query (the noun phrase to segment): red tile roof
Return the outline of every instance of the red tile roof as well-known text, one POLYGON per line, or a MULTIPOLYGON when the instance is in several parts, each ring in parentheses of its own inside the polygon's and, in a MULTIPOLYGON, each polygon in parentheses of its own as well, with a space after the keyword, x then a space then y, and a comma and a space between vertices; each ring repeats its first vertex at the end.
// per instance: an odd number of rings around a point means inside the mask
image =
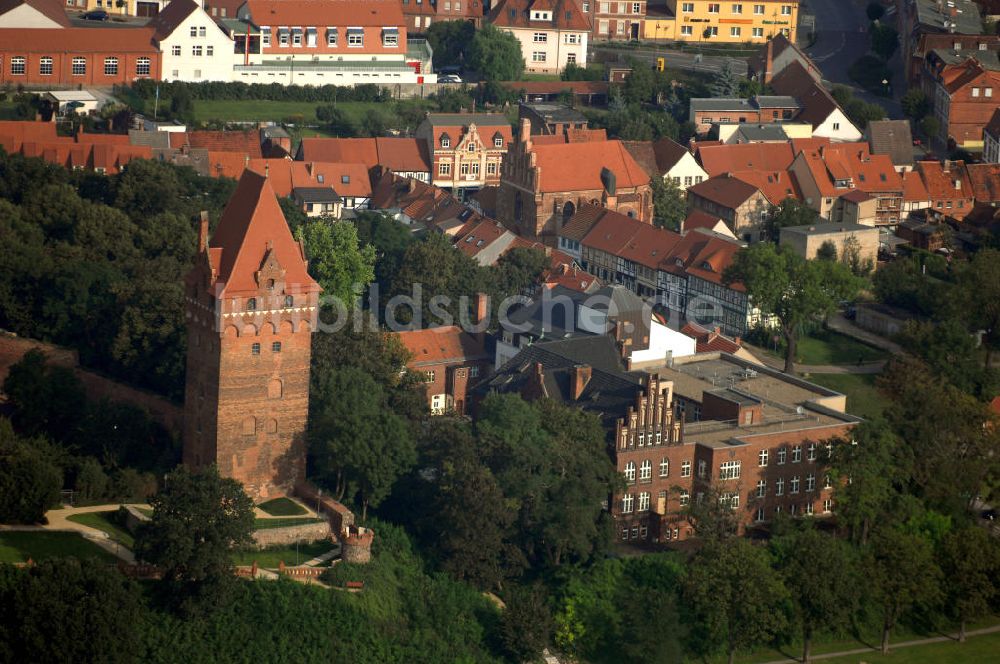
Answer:
POLYGON ((750 171, 735 171, 733 176, 759 189, 772 205, 777 205, 788 198, 803 200, 803 196, 794 173, 784 170, 773 171, 757 170, 750 171))
POLYGON ((487 18, 489 22, 501 28, 511 28, 549 30, 576 30, 589 32, 592 27, 590 19, 583 13, 582 8, 576 0, 501 0, 492 10, 487 18), (549 22, 530 19, 529 10, 546 11, 552 12, 552 18, 549 22))
POLYGON ((601 178, 602 169, 606 168, 615 173, 617 188, 631 188, 649 184, 649 177, 618 140, 608 141, 533 146, 532 150, 536 155, 536 165, 538 169, 538 191, 543 192, 576 191, 581 190, 600 190, 604 188, 601 178))
POLYGON ((286 26, 353 26, 396 27, 405 25, 401 5, 398 0, 247 0, 246 6, 255 25, 286 26))
POLYGON ((771 82, 771 86, 776 94, 794 97, 803 107, 796 120, 811 123, 815 128, 826 120, 839 106, 823 85, 815 79, 799 61, 793 61, 782 70, 771 82))
POLYGON ((110 28, 0 28, 0 43, 6 52, 19 51, 36 52, 41 45, 51 44, 57 45, 60 51, 74 54, 107 53, 110 49, 119 54, 134 53, 146 55, 158 55, 159 51, 153 42, 153 30, 142 27, 124 29, 110 28))
POLYGON ((710 177, 728 172, 756 170, 771 171, 786 170, 792 163, 796 154, 791 143, 758 143, 703 146, 703 144, 698 147, 696 157, 710 177))
POLYGON ((964 161, 957 161, 947 162, 947 166, 937 161, 919 161, 916 166, 921 175, 931 201, 941 200, 970 199, 974 196, 964 161))
POLYGON ((171 146, 175 148, 175 136, 180 145, 187 144, 191 147, 204 149, 215 152, 229 152, 249 155, 252 158, 263 158, 258 130, 246 130, 244 131, 192 131, 185 134, 171 134, 171 146), (186 137, 182 139, 182 135, 186 137))
POLYGON ((306 161, 362 163, 371 168, 379 164, 396 172, 429 172, 431 167, 425 142, 414 138, 381 137, 377 138, 303 138, 296 159, 306 161))
MULTIPOLYGON (((721 285, 724 271, 732 262, 736 254, 742 249, 742 245, 735 241, 722 238, 716 235, 696 230, 685 235, 675 247, 670 257, 661 263, 661 269, 677 274, 684 273, 721 285)), ((744 290, 743 284, 733 283, 728 287, 740 291, 744 290)))
POLYGON ((721 218, 707 213, 698 209, 692 209, 688 214, 682 223, 682 232, 686 233, 695 229, 702 228, 710 231, 717 227, 719 223, 725 223, 721 218))
POLYGON ((210 252, 222 288, 217 297, 257 293, 259 289, 255 276, 260 269, 265 256, 271 249, 285 273, 287 289, 313 293, 322 289, 308 274, 301 246, 293 237, 268 179, 248 170, 242 175, 235 191, 225 207, 209 246, 216 251, 210 252))
POLYGON ((731 175, 727 174, 716 176, 688 188, 688 192, 719 204, 727 208, 735 209, 747 201, 758 191, 757 187, 731 175))
POLYGON ((930 201, 930 196, 919 173, 915 171, 907 171, 902 174, 903 184, 903 197, 905 202, 911 202, 930 201))
POLYGON ((994 163, 970 164, 966 166, 967 174, 971 184, 973 197, 977 203, 993 203, 1000 202, 1000 164, 994 163))
MULTIPOLYGON (((267 177, 275 194, 280 197, 289 197, 294 189, 302 187, 330 187, 341 196, 366 198, 371 196, 371 187, 367 168, 362 164, 311 162, 297 162, 286 159, 251 159, 244 165, 239 165, 241 174, 244 167, 256 173, 267 177)), ((223 174, 234 178, 232 171, 223 174)), ((234 159, 229 166, 239 163, 234 159)))
POLYGON ((397 332, 400 341, 410 352, 412 356, 406 365, 412 369, 442 364, 456 364, 488 358, 485 348, 471 335, 462 331, 458 326, 444 326, 427 329, 397 332))
POLYGON ((711 331, 692 322, 688 322, 679 330, 684 334, 696 340, 696 352, 700 353, 709 352, 723 352, 733 354, 742 349, 742 344, 739 338, 732 339, 721 334, 720 328, 716 327, 711 331))

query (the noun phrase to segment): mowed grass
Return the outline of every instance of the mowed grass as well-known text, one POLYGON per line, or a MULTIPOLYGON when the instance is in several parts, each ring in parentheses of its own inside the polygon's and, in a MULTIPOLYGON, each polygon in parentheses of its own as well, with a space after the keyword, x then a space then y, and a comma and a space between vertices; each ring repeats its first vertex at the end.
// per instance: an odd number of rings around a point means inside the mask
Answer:
POLYGON ((848 413, 867 419, 872 419, 882 416, 890 401, 876 388, 877 374, 811 374, 805 379, 846 395, 847 399, 846 409, 848 413))
POLYGON ((286 497, 282 497, 267 501, 256 506, 266 513, 272 516, 295 516, 307 514, 307 510, 296 502, 286 497))
POLYGON ((69 521, 92 527, 105 532, 114 540, 119 542, 128 548, 132 548, 134 544, 134 538, 132 534, 125 529, 113 521, 116 511, 105 511, 103 512, 96 512, 77 514, 67 517, 69 521))
POLYGON ((34 531, 2 531, 0 535, 0 563, 19 563, 26 562, 30 559, 36 562, 46 559, 64 557, 76 557, 82 559, 95 558, 102 562, 114 562, 118 560, 111 554, 85 539, 78 533, 34 531))
POLYGON ((215 121, 227 122, 240 121, 279 121, 294 116, 301 116, 305 122, 317 122, 315 110, 320 103, 310 102, 247 100, 195 100, 194 105, 195 119, 200 122, 215 121))
POLYGON ((233 562, 237 565, 252 565, 255 561, 259 567, 268 568, 277 568, 281 562, 291 566, 304 563, 309 560, 333 550, 335 546, 331 541, 319 541, 308 543, 302 543, 298 545, 298 551, 294 545, 254 551, 241 551, 233 553, 233 562))
POLYGON ((299 518, 290 517, 286 518, 255 519, 254 526, 255 530, 269 529, 301 525, 315 523, 320 523, 326 519, 320 518, 299 518))
POLYGON ((993 633, 985 635, 970 637, 964 644, 949 640, 944 642, 915 646, 893 650, 886 656, 875 652, 828 659, 822 661, 832 664, 878 664, 882 663, 889 664, 981 664, 1000 661, 1000 633, 993 633))
POLYGON ((847 336, 828 330, 821 330, 800 338, 797 350, 797 363, 810 365, 832 365, 857 364, 860 358, 862 363, 886 359, 886 352, 867 345, 847 336))

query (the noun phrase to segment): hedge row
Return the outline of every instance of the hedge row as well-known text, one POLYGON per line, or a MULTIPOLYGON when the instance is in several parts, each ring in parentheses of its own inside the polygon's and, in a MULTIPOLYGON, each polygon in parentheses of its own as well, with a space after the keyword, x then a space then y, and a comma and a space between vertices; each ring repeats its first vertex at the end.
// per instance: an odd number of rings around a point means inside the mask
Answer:
POLYGON ((161 98, 172 98, 177 87, 185 87, 193 100, 252 100, 318 102, 348 101, 371 102, 388 101, 392 98, 391 91, 374 84, 363 84, 352 87, 330 85, 318 86, 289 86, 278 83, 266 84, 248 84, 241 82, 202 82, 196 83, 174 82, 159 82, 151 80, 138 80, 132 84, 131 91, 140 98, 154 99, 158 87, 161 98))

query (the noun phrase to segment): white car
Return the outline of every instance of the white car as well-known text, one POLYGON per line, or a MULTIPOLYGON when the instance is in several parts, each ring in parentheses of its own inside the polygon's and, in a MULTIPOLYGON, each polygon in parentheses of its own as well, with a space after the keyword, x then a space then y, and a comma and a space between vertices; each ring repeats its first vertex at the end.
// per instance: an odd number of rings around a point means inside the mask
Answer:
POLYGON ((438 83, 461 83, 463 82, 460 76, 453 74, 438 76, 438 83))

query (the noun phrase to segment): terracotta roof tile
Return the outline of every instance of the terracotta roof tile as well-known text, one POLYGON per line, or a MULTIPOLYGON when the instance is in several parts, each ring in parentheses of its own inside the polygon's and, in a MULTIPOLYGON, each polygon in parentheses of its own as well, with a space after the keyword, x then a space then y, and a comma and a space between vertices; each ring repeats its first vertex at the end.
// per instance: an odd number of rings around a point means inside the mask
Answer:
POLYGON ((539 169, 538 184, 539 192, 550 192, 586 190, 600 190, 604 188, 601 178, 602 169, 607 168, 615 174, 617 186, 621 188, 637 187, 649 183, 649 177, 618 140, 599 142, 573 143, 558 145, 541 145, 533 148, 536 158, 536 164, 539 169))
POLYGON ((401 5, 398 0, 247 0, 246 5, 255 25, 288 26, 342 26, 346 25, 364 27, 400 26, 405 25, 401 5))
POLYGON ((994 163, 970 164, 966 166, 967 174, 971 184, 973 197, 977 203, 991 203, 1000 202, 1000 164, 994 163))
POLYGON ((261 147, 259 134, 257 130, 246 130, 244 131, 192 131, 186 133, 186 143, 193 148, 200 148, 215 152, 231 152, 249 155, 253 159, 259 159, 263 157, 261 147))
POLYGON ((903 184, 904 201, 909 202, 913 202, 930 201, 930 196, 919 173, 915 171, 907 171, 902 174, 903 184))
POLYGON ((793 144, 789 142, 783 143, 757 143, 705 146, 699 145, 696 157, 710 177, 728 172, 757 170, 768 171, 778 171, 787 169, 793 162, 795 155, 793 144))
POLYGON ((582 8, 576 0, 501 0, 492 10, 487 18, 489 22, 499 27, 529 29, 537 26, 540 29, 546 29, 590 31, 592 26, 589 18, 583 13, 582 8), (552 19, 548 21, 530 20, 529 15, 529 8, 534 10, 540 1, 547 4, 539 11, 552 11, 552 19))
POLYGON ((939 161, 921 161, 917 163, 916 168, 920 173, 931 201, 957 199, 962 198, 971 199, 973 193, 972 186, 963 160, 948 162, 947 167, 939 161))
POLYGON ((217 297, 256 293, 259 289, 255 275, 260 269, 267 251, 271 249, 285 273, 286 282, 290 291, 313 292, 321 290, 319 285, 308 275, 300 244, 294 240, 268 178, 246 170, 240 179, 235 191, 225 207, 209 246, 221 250, 215 253, 216 261, 213 266, 218 272, 218 282, 223 286, 217 297))
POLYGON ((153 42, 153 30, 141 27, 124 29, 110 28, 71 28, 0 28, 0 42, 7 52, 21 50, 32 51, 38 48, 39 44, 57 44, 60 51, 77 54, 92 53, 107 53, 111 45, 117 54, 136 53, 146 55, 158 55, 159 51, 153 42))
POLYGON ((463 331, 457 326, 444 326, 419 330, 405 331, 396 333, 400 341, 409 351, 412 356, 406 365, 412 369, 441 364, 460 364, 468 361, 485 359, 489 357, 483 345, 471 335, 463 331))

